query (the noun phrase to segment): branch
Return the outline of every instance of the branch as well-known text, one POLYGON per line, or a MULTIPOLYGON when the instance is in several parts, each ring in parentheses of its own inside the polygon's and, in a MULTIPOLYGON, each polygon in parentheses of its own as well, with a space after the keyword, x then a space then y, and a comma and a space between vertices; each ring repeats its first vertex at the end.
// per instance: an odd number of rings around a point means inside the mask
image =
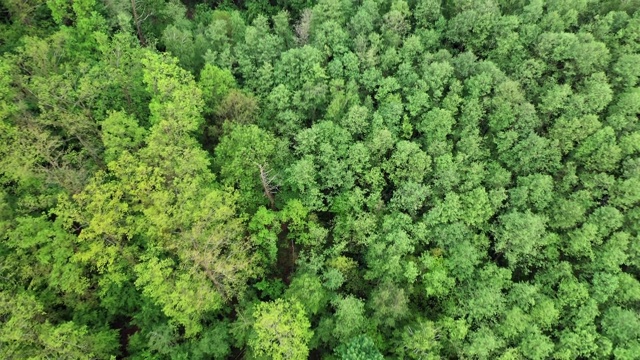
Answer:
POLYGON ((275 178, 274 176, 269 177, 269 173, 263 165, 257 164, 260 172, 260 177, 264 192, 265 196, 269 199, 271 208, 274 209, 275 207, 275 199, 273 193, 277 190, 277 186, 273 185, 275 178))
POLYGON ((137 33, 140 44, 143 48, 146 44, 146 41, 142 32, 141 27, 140 25, 141 21, 137 13, 137 4, 135 0, 131 0, 132 12, 134 18, 134 22, 136 26, 137 33))

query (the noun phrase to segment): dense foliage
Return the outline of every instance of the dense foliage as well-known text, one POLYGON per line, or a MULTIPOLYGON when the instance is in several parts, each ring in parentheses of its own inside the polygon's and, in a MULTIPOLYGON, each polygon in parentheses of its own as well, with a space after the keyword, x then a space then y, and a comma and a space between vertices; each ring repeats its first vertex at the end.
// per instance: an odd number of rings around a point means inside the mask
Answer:
POLYGON ((2 0, 0 4, 0 359, 387 359, 640 359, 640 2, 612 0, 266 0, 238 2, 157 0, 2 0))

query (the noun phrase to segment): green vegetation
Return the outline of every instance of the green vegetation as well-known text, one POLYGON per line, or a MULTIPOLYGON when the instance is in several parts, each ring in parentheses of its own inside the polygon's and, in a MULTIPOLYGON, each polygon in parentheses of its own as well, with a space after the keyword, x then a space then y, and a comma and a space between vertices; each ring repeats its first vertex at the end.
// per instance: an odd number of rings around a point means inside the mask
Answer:
POLYGON ((0 359, 528 359, 640 359, 640 0, 283 0, 235 1, 119 0, 1 0, 0 5, 0 359))

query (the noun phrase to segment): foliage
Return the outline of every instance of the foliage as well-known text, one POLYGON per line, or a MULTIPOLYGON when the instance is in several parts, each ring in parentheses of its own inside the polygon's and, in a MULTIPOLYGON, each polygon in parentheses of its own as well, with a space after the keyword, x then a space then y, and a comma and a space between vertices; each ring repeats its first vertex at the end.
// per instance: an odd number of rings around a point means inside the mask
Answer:
POLYGON ((640 1, 410 0, 182 1, 172 0, 2 0, 0 10, 0 358, 116 359, 223 359, 227 358, 420 359, 636 359, 640 353, 640 87, 640 1))
POLYGON ((311 337, 313 333, 309 328, 310 324, 301 305, 296 302, 289 302, 279 299, 272 303, 261 303, 255 308, 254 317, 257 319, 254 325, 255 337, 249 341, 249 345, 258 356, 267 356, 270 358, 279 360, 284 359, 306 359, 309 351, 306 344, 311 337))

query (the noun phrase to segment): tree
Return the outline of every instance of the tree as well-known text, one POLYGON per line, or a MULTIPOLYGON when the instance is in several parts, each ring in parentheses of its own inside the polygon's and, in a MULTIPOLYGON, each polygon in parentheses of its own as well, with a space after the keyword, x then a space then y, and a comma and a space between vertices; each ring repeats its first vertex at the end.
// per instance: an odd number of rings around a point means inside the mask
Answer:
POLYGON ((366 359, 377 360, 381 360, 384 358, 375 346, 374 342, 366 335, 361 335, 356 337, 347 344, 342 345, 335 350, 336 354, 340 359, 347 360, 362 360, 366 359))
POLYGON ((464 350, 466 354, 482 359, 487 359, 504 349, 504 340, 500 339, 489 327, 483 327, 469 334, 469 343, 464 350))
POLYGON ((247 27, 244 33, 244 41, 236 47, 237 54, 236 56, 239 67, 238 70, 244 81, 247 88, 251 90, 259 88, 253 75, 265 63, 273 65, 275 60, 279 55, 283 48, 283 43, 281 39, 270 31, 267 18, 261 15, 254 19, 252 25, 247 27))
POLYGON ((290 302, 279 299, 273 302, 258 304, 254 311, 255 322, 253 326, 254 335, 249 341, 249 345, 256 355, 261 356, 268 356, 274 359, 303 359, 307 358, 309 351, 307 345, 313 334, 310 329, 310 324, 301 305, 297 302, 290 302))
POLYGON ((433 24, 442 17, 441 9, 441 3, 431 0, 420 0, 416 5, 415 9, 413 9, 413 15, 418 25, 422 27, 428 27, 433 24))
POLYGON ((384 282, 377 287, 374 291, 369 302, 369 307, 374 311, 374 319, 381 324, 390 327, 395 327, 397 323, 409 315, 409 310, 408 305, 409 301, 408 297, 403 288, 400 288, 390 282, 384 282))
POLYGON ((167 2, 156 0, 112 0, 105 2, 105 7, 109 14, 109 20, 117 25, 124 31, 131 31, 137 38, 139 45, 143 47, 162 36, 162 30, 169 24, 177 18, 184 18, 185 9, 182 4, 174 2, 167 2))
POLYGON ((322 284, 321 279, 316 275, 307 273, 303 273, 294 277, 294 278, 286 291, 285 296, 290 299, 303 305, 305 312, 311 315, 316 315, 327 305, 329 298, 328 293, 322 284))
POLYGON ((122 112, 112 112, 102 123, 101 129, 102 131, 102 139, 105 150, 104 158, 106 162, 117 160, 122 153, 126 151, 130 152, 134 152, 142 147, 146 132, 135 119, 122 112))
POLYGON ((106 359, 116 352, 118 346, 115 331, 106 330, 89 332, 87 326, 80 326, 72 322, 64 322, 57 324, 52 324, 42 318, 45 314, 43 305, 31 294, 24 292, 13 294, 0 290, 0 313, 3 319, 3 325, 0 331, 0 342, 3 346, 0 350, 0 354, 7 357, 47 357, 84 359, 99 358, 106 359))
POLYGON ((402 346, 395 351, 400 355, 407 356, 413 359, 435 359, 440 351, 441 349, 441 345, 437 340, 440 335, 437 326, 433 322, 422 319, 418 319, 418 320, 404 328, 402 335, 402 346))
MULTIPOLYGON (((510 279, 512 274, 508 269, 499 268, 494 264, 488 263, 477 272, 475 283, 469 283, 463 288, 456 292, 456 296, 461 305, 461 307, 455 311, 467 315, 470 322, 479 322, 485 320, 490 320, 504 313, 506 300, 503 291, 511 285, 510 279)), ((480 341, 485 341, 489 343, 488 349, 480 351, 490 351, 495 346, 497 348, 502 341, 494 336, 493 331, 488 334, 488 328, 479 330, 475 337, 480 341), (482 340, 481 334, 487 334, 486 340, 482 340)))
POLYGON ((410 29, 410 23, 408 19, 410 12, 407 2, 401 0, 397 1, 393 1, 391 5, 390 11, 383 16, 383 24, 381 29, 387 40, 392 46, 399 44, 403 37, 410 29))
POLYGON ((350 295, 346 297, 336 299, 333 304, 335 308, 334 321, 334 327, 332 332, 335 338, 339 340, 344 339, 350 339, 359 335, 365 332, 367 327, 365 315, 365 305, 363 301, 353 296, 350 295))
POLYGON ((447 35, 450 40, 457 43, 463 44, 472 51, 481 51, 491 48, 494 40, 492 36, 495 27, 498 26, 500 18, 500 12, 497 4, 493 1, 483 1, 478 4, 468 1, 459 1, 455 3, 452 13, 455 14, 449 21, 447 35))
POLYGON ((420 183, 428 174, 431 164, 431 158, 421 150, 415 142, 401 141, 396 144, 396 148, 391 157, 384 167, 388 174, 390 179, 394 184, 399 185, 405 182, 411 182, 420 183))
POLYGON ((364 1, 359 7, 349 22, 351 32, 355 35, 367 35, 375 30, 379 25, 381 19, 378 4, 374 1, 364 1))
MULTIPOLYGON (((246 248, 247 242, 243 234, 243 224, 236 216, 236 195, 212 187, 213 176, 208 168, 208 160, 203 150, 197 148, 192 135, 198 128, 202 99, 193 79, 176 66, 173 60, 165 62, 160 56, 150 55, 144 60, 145 71, 160 68, 165 70, 145 74, 149 86, 155 91, 151 106, 151 127, 142 145, 130 146, 124 137, 112 132, 105 138, 113 149, 120 151, 118 158, 109 164, 107 172, 98 172, 86 189, 75 198, 78 206, 61 206, 57 214, 82 225, 75 257, 81 262, 92 266, 105 276, 102 286, 126 277, 126 269, 135 270, 135 285, 172 320, 185 327, 185 337, 192 337, 203 330, 201 320, 209 312, 219 310, 225 302, 235 297, 241 297, 249 275, 252 271, 246 248), (150 246, 156 249, 141 256, 139 246, 150 246), (180 95, 184 103, 175 102, 180 95)), ((129 123, 129 130, 136 128, 127 117, 119 115, 121 120, 129 123)), ((114 114, 107 124, 117 121, 114 114)), ((141 129, 136 136, 145 136, 141 129)))
POLYGON ((512 212, 499 217, 500 226, 496 231, 496 242, 495 247, 496 251, 503 253, 511 266, 524 265, 530 264, 547 243, 548 239, 545 233, 545 228, 546 218, 529 212, 524 213, 512 212))
POLYGON ((267 187, 279 185, 274 181, 280 181, 272 177, 278 175, 273 173, 274 166, 278 165, 277 158, 278 142, 272 135, 254 125, 238 125, 232 127, 230 132, 222 138, 215 150, 215 165, 220 168, 221 182, 225 185, 237 188, 242 195, 240 200, 243 206, 252 209, 260 205, 265 205, 269 200, 269 196, 273 196, 272 192, 266 192, 264 179, 268 182, 267 187))
POLYGON ((617 146, 613 129, 608 126, 599 130, 584 140, 582 144, 577 148, 574 157, 583 164, 587 170, 598 171, 609 171, 615 168, 621 157, 621 148, 617 146))
POLYGON ((232 73, 227 69, 223 69, 211 64, 206 64, 200 73, 198 85, 202 91, 205 106, 204 115, 215 113, 216 108, 220 105, 223 100, 229 93, 233 89, 237 87, 235 79, 232 73))

